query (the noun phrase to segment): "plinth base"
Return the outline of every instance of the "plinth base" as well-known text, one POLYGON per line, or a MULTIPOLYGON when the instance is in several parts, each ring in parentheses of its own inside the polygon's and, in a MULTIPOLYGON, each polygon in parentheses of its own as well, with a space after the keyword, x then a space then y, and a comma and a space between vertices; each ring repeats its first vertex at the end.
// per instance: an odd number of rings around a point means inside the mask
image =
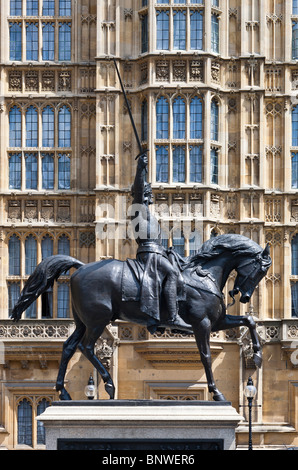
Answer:
POLYGON ((235 450, 235 429, 243 418, 236 411, 229 402, 181 401, 155 400, 95 400, 93 401, 66 401, 54 402, 37 419, 43 423, 45 427, 47 450, 100 450, 104 451, 119 450, 180 450, 235 450))

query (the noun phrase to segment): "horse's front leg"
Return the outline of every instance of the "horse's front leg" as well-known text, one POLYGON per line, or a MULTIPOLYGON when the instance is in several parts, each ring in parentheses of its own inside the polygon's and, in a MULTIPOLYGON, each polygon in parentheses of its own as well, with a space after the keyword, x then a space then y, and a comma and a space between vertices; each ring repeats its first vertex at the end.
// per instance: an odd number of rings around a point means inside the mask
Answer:
POLYGON ((249 328, 250 333, 252 341, 254 354, 253 357, 254 362, 257 367, 261 367, 262 363, 262 350, 258 335, 256 329, 256 323, 251 315, 245 316, 238 316, 230 315, 226 314, 216 326, 216 331, 220 330, 236 328, 236 327, 245 326, 249 328))
POLYGON ((193 324, 193 329, 196 340, 197 345, 200 353, 202 363, 204 367, 207 380, 209 392, 213 394, 213 399, 216 401, 226 401, 224 396, 216 387, 212 371, 211 353, 210 346, 210 342, 211 324, 209 319, 206 318, 197 324, 193 324))

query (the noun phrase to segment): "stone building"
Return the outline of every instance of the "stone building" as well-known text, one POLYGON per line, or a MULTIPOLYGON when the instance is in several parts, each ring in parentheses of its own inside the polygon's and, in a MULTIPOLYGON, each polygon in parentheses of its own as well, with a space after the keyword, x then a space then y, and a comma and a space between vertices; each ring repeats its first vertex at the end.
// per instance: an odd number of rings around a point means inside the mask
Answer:
MULTIPOLYGON (((0 376, 1 384, 0 445, 4 448, 43 448, 43 430, 33 418, 58 397, 54 389, 62 345, 73 330, 68 273, 24 314, 21 323, 12 323, 8 316, 25 282, 38 262, 51 254, 68 254, 86 263, 101 259, 134 257, 136 246, 129 236, 126 223, 127 211, 131 201, 130 190, 136 168, 135 157, 139 152, 112 58, 116 58, 144 149, 149 149, 149 179, 154 192, 156 213, 163 225, 165 243, 187 256, 197 249, 203 241, 222 233, 240 233, 271 247, 272 267, 253 295, 249 306, 236 303, 229 313, 240 314, 250 313, 255 317, 263 346, 264 362, 260 370, 254 369, 249 335, 246 328, 214 334, 211 342, 214 374, 218 386, 235 408, 247 418, 243 388, 251 375, 258 390, 253 413, 253 438, 255 447, 282 448, 298 446, 298 227, 298 2, 275 0, 179 0, 77 0, 10 0, 1 3, 0 18, 0 168, 0 333, 1 345, 0 376)), ((193 338, 169 333, 151 335, 142 327, 122 322, 110 326, 97 343, 96 352, 109 369, 117 388, 117 398, 210 399, 203 369, 193 338)), ((106 397, 102 384, 89 363, 77 352, 70 362, 66 378, 68 390, 74 399, 83 399, 90 372, 94 374, 99 399, 106 397)), ((247 427, 245 423, 236 431, 239 448, 247 443, 247 427)), ((234 280, 232 275, 226 290, 226 298, 234 280)))

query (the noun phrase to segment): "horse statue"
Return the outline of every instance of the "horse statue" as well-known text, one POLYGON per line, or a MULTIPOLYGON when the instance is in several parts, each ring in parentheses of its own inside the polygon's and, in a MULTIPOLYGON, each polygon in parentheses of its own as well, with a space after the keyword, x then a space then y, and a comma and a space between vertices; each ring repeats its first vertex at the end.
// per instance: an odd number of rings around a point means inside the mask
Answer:
MULTIPOLYGON (((210 345, 210 333, 245 325, 250 331, 254 353, 253 360, 259 368, 262 362, 262 354, 255 323, 252 316, 235 316, 227 314, 222 291, 231 272, 235 269, 237 273, 233 290, 229 292, 235 303, 235 294, 241 293, 240 303, 248 303, 255 288, 265 275, 271 264, 268 244, 264 250, 249 238, 235 234, 227 234, 212 238, 203 244, 196 254, 188 258, 180 258, 179 270, 184 292, 178 302, 178 310, 181 321, 179 329, 195 336, 196 342, 205 371, 209 390, 215 401, 225 401, 225 396, 217 389, 212 372, 210 345)), ((123 300, 121 288, 124 268, 127 262, 113 259, 85 264, 69 256, 55 255, 43 260, 28 279, 12 312, 11 318, 15 321, 20 320, 22 313, 65 272, 72 268, 77 268, 71 277, 72 312, 76 327, 70 337, 65 341, 56 383, 56 389, 60 394, 60 400, 72 400, 64 385, 64 380, 68 363, 78 347, 97 370, 103 379, 108 397, 114 398, 115 388, 112 378, 94 352, 95 343, 109 323, 118 320, 123 320, 147 326, 148 316, 140 311, 140 300, 123 300)), ((161 294, 161 314, 160 327, 175 329, 175 325, 167 325, 163 299, 161 294)), ((131 277, 131 281, 136 285, 136 280, 131 277)))

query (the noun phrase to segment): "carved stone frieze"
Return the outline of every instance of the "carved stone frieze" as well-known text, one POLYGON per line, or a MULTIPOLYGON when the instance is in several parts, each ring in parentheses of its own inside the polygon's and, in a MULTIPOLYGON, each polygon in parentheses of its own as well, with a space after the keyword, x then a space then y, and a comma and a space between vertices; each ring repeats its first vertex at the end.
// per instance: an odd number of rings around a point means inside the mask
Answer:
POLYGON ((186 61, 182 60, 174 60, 173 63, 173 80, 176 81, 186 81, 186 61))
POLYGON ((189 64, 190 74, 190 80, 203 82, 202 81, 204 80, 204 65, 203 60, 191 60, 189 64))
POLYGON ((31 220, 37 220, 38 218, 38 207, 37 200, 27 200, 25 203, 25 205, 24 218, 30 221, 31 220))
POLYGON ((169 81, 170 73, 170 68, 169 61, 165 60, 158 60, 156 63, 156 80, 159 81, 169 81))
POLYGON ((298 199, 293 199, 291 202, 291 221, 296 222, 298 222, 298 199))
POLYGON ((214 60, 211 64, 211 81, 215 83, 220 83, 220 73, 221 67, 220 69, 220 64, 218 61, 214 60))
POLYGON ((55 89, 55 75, 54 71, 48 70, 44 70, 46 71, 42 71, 41 78, 41 87, 42 91, 54 91, 55 89))
POLYGON ((71 219, 71 209, 70 204, 71 206, 70 200, 60 200, 58 201, 57 214, 57 220, 63 222, 69 222, 71 219))
POLYGON ((61 91, 71 91, 71 71, 67 70, 69 71, 63 71, 59 72, 58 77, 58 90, 61 91))
POLYGON ((25 87, 26 91, 38 91, 39 89, 39 76, 38 71, 32 70, 30 70, 25 72, 25 87))
POLYGON ((10 200, 8 203, 8 219, 16 221, 21 219, 21 201, 17 200, 10 200))
POLYGON ((8 75, 8 79, 9 91, 14 91, 14 92, 18 91, 22 91, 22 72, 20 71, 15 70, 11 70, 8 75))
POLYGON ((43 201, 42 199, 41 210, 41 219, 46 222, 55 220, 54 219, 54 201, 52 200, 44 199, 43 201))

